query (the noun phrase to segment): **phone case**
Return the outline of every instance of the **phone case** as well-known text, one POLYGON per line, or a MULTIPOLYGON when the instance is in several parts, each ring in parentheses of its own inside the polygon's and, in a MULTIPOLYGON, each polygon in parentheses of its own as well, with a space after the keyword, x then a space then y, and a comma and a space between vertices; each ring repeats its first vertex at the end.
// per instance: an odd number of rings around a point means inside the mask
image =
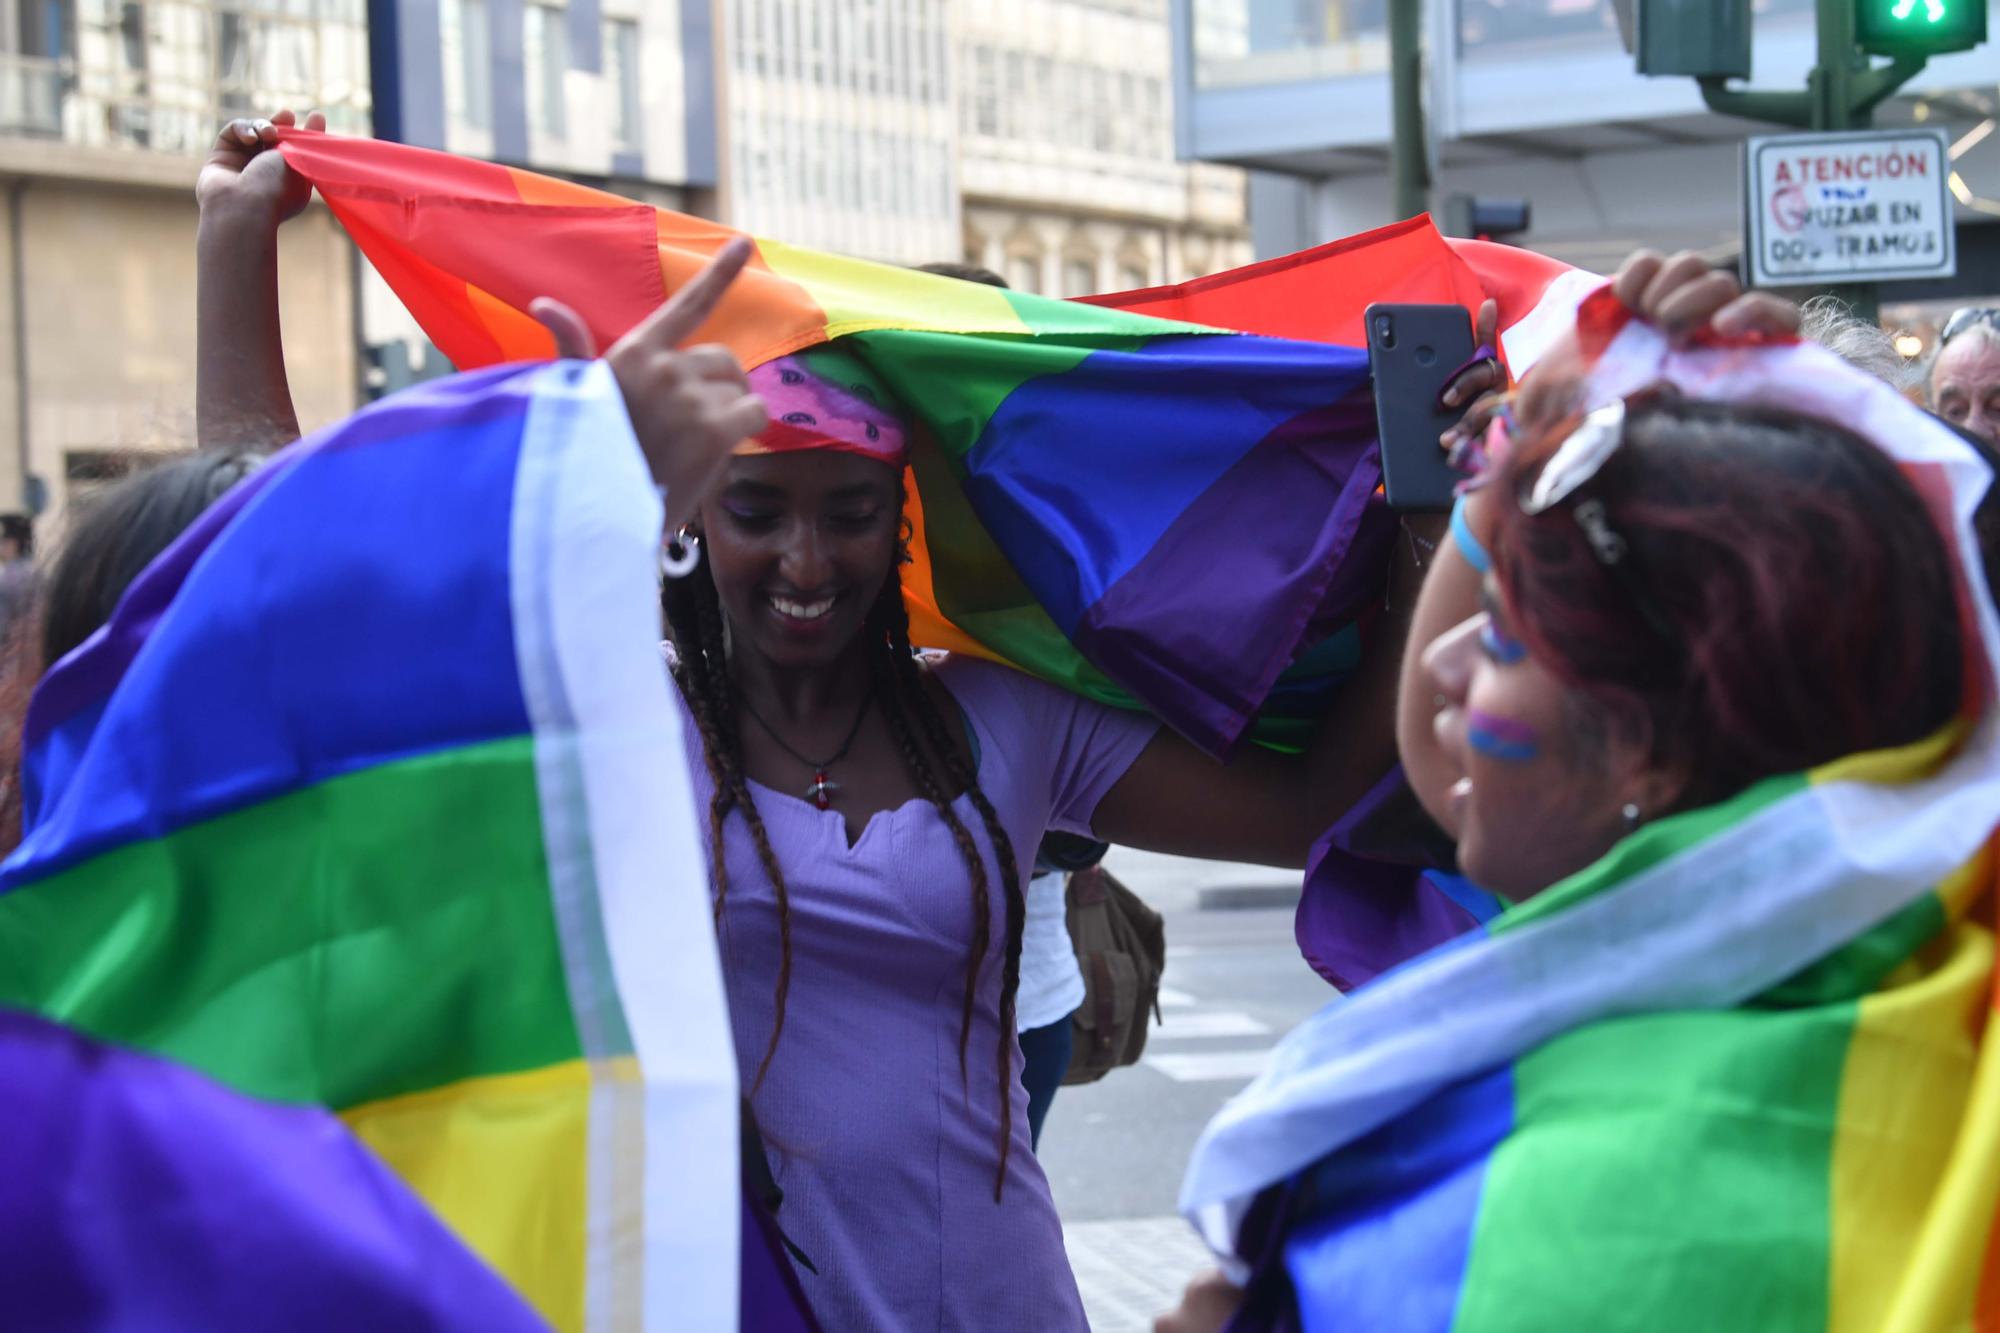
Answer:
POLYGON ((1470 359, 1474 350, 1471 318, 1459 305, 1378 304, 1367 307, 1365 317, 1386 493, 1390 507, 1405 511, 1442 511, 1450 508, 1460 476, 1449 467, 1438 440, 1463 414, 1463 407, 1445 409, 1438 400, 1450 377, 1470 359))

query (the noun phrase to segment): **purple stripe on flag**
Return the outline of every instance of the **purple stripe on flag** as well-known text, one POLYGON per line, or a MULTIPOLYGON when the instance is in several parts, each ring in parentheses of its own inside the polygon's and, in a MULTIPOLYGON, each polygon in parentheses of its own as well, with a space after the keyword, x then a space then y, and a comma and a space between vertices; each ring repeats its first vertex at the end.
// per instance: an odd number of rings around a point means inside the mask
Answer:
POLYGON ((1294 418, 1264 438, 1180 514, 1147 554, 1084 613, 1072 638, 1079 651, 1197 745, 1219 755, 1232 747, 1298 650, 1380 598, 1395 521, 1375 500, 1380 474, 1372 399, 1366 385, 1338 403, 1294 418))
POLYGON ((247 1099, 179 1065, 95 1043, 68 1029, 21 1013, 0 1013, 0 1079, 7 1125, 0 1142, 0 1289, 5 1289, 7 1326, 40 1329, 285 1329, 292 1333, 474 1329, 495 1333, 547 1328, 543 1321, 329 1113, 247 1099))

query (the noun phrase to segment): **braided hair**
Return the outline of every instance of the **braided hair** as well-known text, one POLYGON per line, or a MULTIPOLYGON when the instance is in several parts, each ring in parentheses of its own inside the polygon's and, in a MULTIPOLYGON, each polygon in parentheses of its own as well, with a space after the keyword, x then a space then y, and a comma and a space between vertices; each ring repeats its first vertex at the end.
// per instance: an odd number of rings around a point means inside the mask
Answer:
MULTIPOLYGON (((1005 899, 1005 939, 997 1057, 1000 1103, 995 1201, 1001 1199, 1011 1146, 1014 1032, 1025 901, 1014 847, 974 770, 961 753, 927 687, 911 642, 897 567, 909 561, 907 519, 894 563, 864 622, 863 632, 877 699, 912 780, 946 826, 970 872, 973 902, 973 935, 962 997, 958 1051, 962 1080, 968 1080, 968 1046, 981 968, 991 944, 991 887, 987 868, 972 834, 954 807, 955 794, 965 793, 981 820, 998 859, 1005 899)), ((712 791, 708 814, 715 919, 719 929, 730 882, 723 836, 729 814, 741 813, 777 902, 780 947, 773 1028, 749 1092, 754 1096, 770 1068, 784 1027, 792 965, 789 889, 744 775, 734 690, 727 670, 723 612, 703 547, 699 567, 684 578, 666 580, 661 600, 676 650, 675 675, 700 734, 712 791)))

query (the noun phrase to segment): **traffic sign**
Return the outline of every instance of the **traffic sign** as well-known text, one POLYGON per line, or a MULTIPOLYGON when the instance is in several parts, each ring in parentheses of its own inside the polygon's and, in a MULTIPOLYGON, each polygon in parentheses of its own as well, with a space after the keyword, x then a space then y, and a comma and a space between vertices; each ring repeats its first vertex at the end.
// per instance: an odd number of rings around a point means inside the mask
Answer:
POLYGON ((1746 245, 1752 286, 1793 286, 1949 277, 1955 273, 1954 224, 1948 185, 1949 161, 1944 131, 1913 129, 1752 137, 1746 144, 1746 245))

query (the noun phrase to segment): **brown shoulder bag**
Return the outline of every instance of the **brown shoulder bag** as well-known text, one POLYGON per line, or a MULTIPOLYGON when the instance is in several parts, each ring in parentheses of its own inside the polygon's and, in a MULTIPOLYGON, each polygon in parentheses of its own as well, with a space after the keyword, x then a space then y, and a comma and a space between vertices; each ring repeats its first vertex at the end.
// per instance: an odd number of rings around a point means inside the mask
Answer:
POLYGON ((1099 865, 1071 874, 1066 891, 1066 919, 1087 992, 1072 1018, 1073 1047, 1064 1086, 1094 1082, 1112 1069, 1139 1061, 1148 1037, 1148 1017, 1158 1019, 1158 997, 1166 956, 1163 917, 1099 865))

